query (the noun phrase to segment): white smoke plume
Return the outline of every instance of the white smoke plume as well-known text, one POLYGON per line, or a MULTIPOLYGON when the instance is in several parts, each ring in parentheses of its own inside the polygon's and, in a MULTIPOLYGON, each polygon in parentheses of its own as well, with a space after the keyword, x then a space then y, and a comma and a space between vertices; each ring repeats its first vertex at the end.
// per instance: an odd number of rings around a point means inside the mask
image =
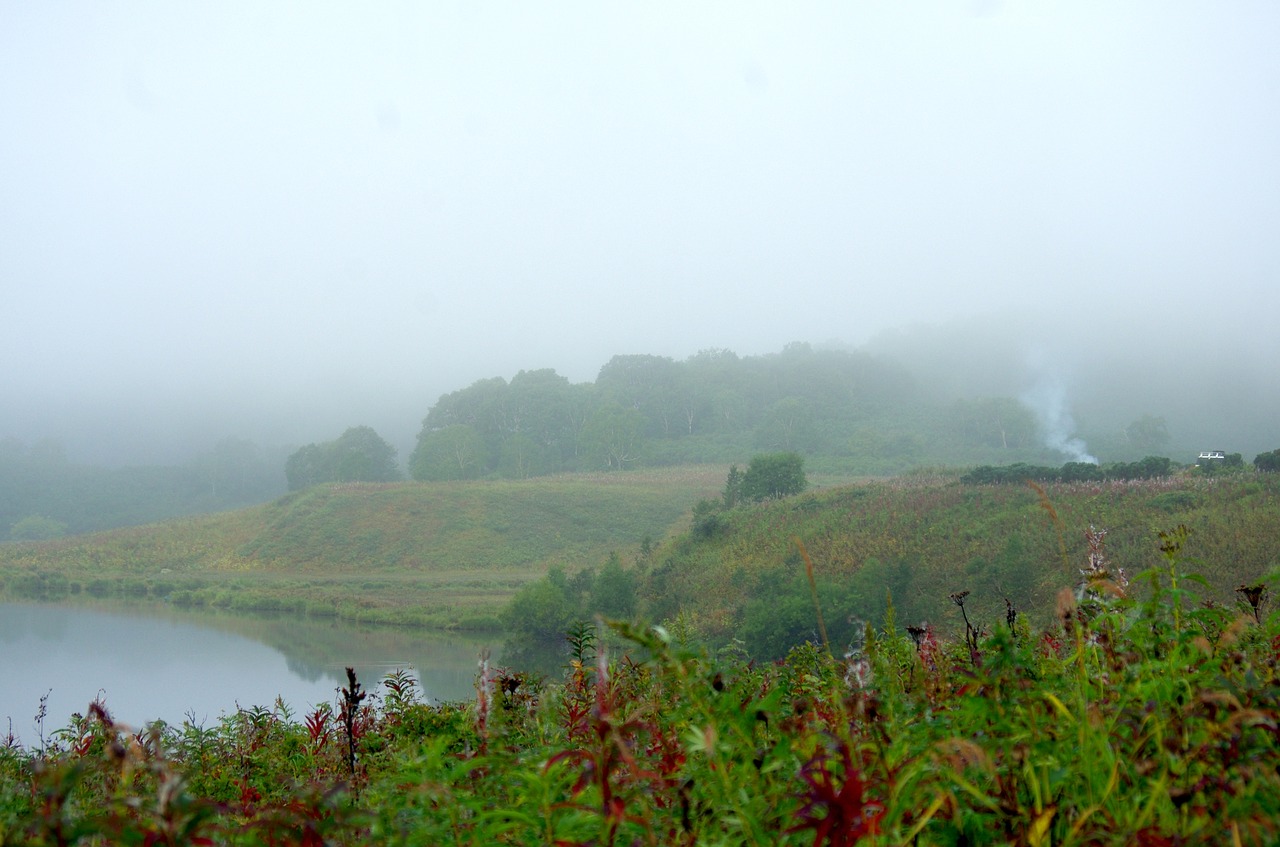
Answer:
POLYGON ((1088 452, 1085 442, 1075 434, 1075 422, 1067 406, 1065 385, 1060 379, 1043 375, 1033 387, 1021 395, 1020 401, 1033 412, 1037 420, 1042 440, 1047 447, 1070 457, 1070 461, 1098 464, 1099 460, 1088 452))

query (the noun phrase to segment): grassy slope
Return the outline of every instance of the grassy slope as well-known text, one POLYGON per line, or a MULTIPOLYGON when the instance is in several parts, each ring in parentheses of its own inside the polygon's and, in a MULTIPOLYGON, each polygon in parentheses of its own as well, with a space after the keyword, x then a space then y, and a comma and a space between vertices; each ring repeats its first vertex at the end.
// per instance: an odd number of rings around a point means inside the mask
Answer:
MULTIPOLYGON (((718 493, 725 468, 699 467, 589 476, 571 475, 516 482, 325 486, 293 494, 262 507, 38 544, 0 545, 0 576, 9 595, 61 599, 73 594, 145 597, 210 608, 277 608, 352 618, 438 626, 484 627, 519 588, 557 563, 572 569, 600 564, 611 550, 634 551, 646 537, 659 542, 697 500, 718 493)), ((958 611, 946 600, 950 591, 973 590, 970 606, 987 622, 1001 619, 1006 595, 1023 611, 1051 615, 1056 592, 1075 581, 1085 556, 1084 530, 1091 524, 1108 529, 1107 551, 1131 575, 1158 562, 1156 532, 1184 523, 1195 531, 1186 551, 1192 568, 1208 576, 1218 600, 1229 603, 1234 586, 1258 579, 1280 564, 1280 474, 1213 480, 1187 477, 1148 483, 1049 485, 1045 493, 1060 522, 1056 524, 1035 491, 1023 486, 962 486, 952 477, 911 477, 826 488, 789 500, 724 513, 727 529, 710 540, 675 537, 651 557, 644 599, 659 618, 681 605, 709 637, 731 635, 750 599, 795 588, 802 569, 793 538, 803 539, 821 578, 859 592, 858 615, 878 621, 886 588, 892 588, 901 619, 953 623, 958 611)))
POLYGON ((278 608, 407 623, 484 625, 518 587, 542 574, 551 563, 573 568, 600 564, 611 550, 635 549, 646 537, 659 542, 670 526, 700 498, 714 494, 723 483, 723 467, 695 467, 599 475, 570 475, 522 481, 438 484, 334 485, 297 492, 265 506, 42 543, 0 545, 0 574, 10 595, 59 599, 75 594, 151 596, 180 604, 238 608, 278 608))
POLYGON ((1091 525, 1108 530, 1105 549, 1111 561, 1133 575, 1160 562, 1158 532, 1185 523, 1193 533, 1185 548, 1186 566, 1209 580, 1208 596, 1229 604, 1237 584, 1257 581, 1280 566, 1280 475, 1251 475, 1213 480, 1185 477, 1150 482, 1047 485, 1045 502, 1032 488, 1021 486, 966 486, 947 478, 907 478, 821 490, 759 507, 744 507, 722 514, 726 527, 709 539, 677 538, 657 556, 647 587, 649 606, 669 611, 679 601, 697 629, 713 639, 730 636, 750 600, 804 586, 795 538, 803 541, 820 580, 857 587, 859 617, 879 621, 886 589, 891 589, 900 621, 929 620, 946 626, 959 625, 959 612, 947 599, 952 591, 972 590, 969 606, 988 624, 1003 619, 1007 595, 1018 609, 1042 618, 1052 614, 1058 591, 1077 582, 1087 554, 1084 532, 1091 525))

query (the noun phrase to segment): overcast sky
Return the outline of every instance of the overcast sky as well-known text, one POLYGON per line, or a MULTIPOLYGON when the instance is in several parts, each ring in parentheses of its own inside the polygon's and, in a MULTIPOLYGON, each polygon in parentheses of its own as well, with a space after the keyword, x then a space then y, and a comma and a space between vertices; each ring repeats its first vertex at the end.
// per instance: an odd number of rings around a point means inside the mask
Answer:
POLYGON ((1050 344, 1097 345, 1079 325, 1194 326, 1206 312, 1252 355, 1271 355, 1280 298, 1280 3, 1160 2, 510 3, 29 3, 0 1, 0 393, 0 436, 58 435, 86 451, 82 431, 143 435, 176 450, 194 420, 211 433, 297 443, 335 438, 346 425, 371 424, 403 448, 440 392, 539 366, 587 381, 613 353, 654 353, 683 358, 707 346, 766 354, 793 340, 864 342, 887 329, 1011 311, 1035 317, 1050 344))

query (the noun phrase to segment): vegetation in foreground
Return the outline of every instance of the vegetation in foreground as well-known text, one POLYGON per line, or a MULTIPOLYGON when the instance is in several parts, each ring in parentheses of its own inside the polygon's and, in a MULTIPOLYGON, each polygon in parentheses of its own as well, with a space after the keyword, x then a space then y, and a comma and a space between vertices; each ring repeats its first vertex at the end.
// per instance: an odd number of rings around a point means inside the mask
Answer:
POLYGON ((1036 633, 1016 610, 987 635, 968 624, 968 590, 948 598, 965 623, 963 639, 943 640, 930 628, 898 627, 892 610, 842 657, 808 643, 777 663, 756 665, 733 653, 690 652, 664 631, 614 626, 632 645, 625 655, 595 652, 592 628, 572 633, 573 658, 560 681, 550 684, 482 662, 474 702, 432 706, 416 701, 410 679, 393 675, 371 696, 351 674, 336 706, 322 705, 299 721, 282 707, 241 710, 213 727, 157 726, 138 732, 115 724, 102 704, 34 748, 11 739, 0 751, 0 842, 8 844, 439 844, 602 845, 735 844, 1161 845, 1271 843, 1280 837, 1280 674, 1280 615, 1267 616, 1267 586, 1239 586, 1237 608, 1199 603, 1181 558, 1188 531, 1180 527, 1161 535, 1159 564, 1128 581, 1108 559, 1102 534, 1093 534, 1081 583, 1059 596, 1053 622, 1036 633))

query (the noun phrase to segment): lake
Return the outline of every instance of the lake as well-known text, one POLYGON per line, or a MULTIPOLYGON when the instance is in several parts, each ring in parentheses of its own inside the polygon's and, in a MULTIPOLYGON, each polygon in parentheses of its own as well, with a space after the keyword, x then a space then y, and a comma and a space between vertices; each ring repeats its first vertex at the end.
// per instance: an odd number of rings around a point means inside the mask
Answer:
POLYGON ((346 685, 345 667, 352 666, 366 691, 381 691, 380 681, 391 671, 407 668, 420 683, 421 694, 430 701, 466 700, 474 696, 474 682, 481 650, 490 649, 494 661, 500 661, 502 636, 452 636, 401 628, 368 626, 279 614, 252 615, 150 608, 0 603, 0 737, 11 729, 25 747, 38 746, 41 732, 35 716, 47 694, 44 737, 67 725, 73 712, 85 713, 90 702, 100 697, 115 720, 137 727, 157 719, 179 726, 186 719, 197 725, 211 725, 241 707, 272 706, 280 696, 298 718, 318 703, 334 702, 338 687, 346 685))

